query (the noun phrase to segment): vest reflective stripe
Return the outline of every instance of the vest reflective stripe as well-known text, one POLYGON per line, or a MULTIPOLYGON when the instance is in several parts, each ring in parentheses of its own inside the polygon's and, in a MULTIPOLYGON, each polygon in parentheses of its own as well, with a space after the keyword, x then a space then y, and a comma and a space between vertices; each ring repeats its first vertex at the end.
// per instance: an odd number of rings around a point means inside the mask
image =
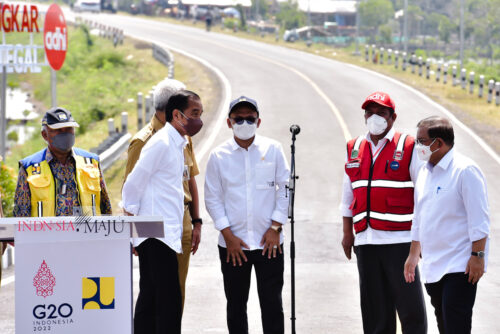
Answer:
MULTIPOLYGON (((56 216, 56 199, 55 180, 49 165, 45 158, 45 152, 32 160, 38 159, 43 161, 33 163, 25 167, 28 176, 27 180, 29 185, 31 197, 31 215, 34 217, 41 217, 56 216)), ((81 150, 73 150, 73 156, 75 160, 76 182, 78 189, 79 202, 82 209, 81 214, 90 216, 91 215, 96 216, 101 214, 100 205, 101 198, 100 177, 100 172, 98 166, 99 162, 95 159, 81 156, 82 152, 89 154, 81 150)))
POLYGON ((396 150, 398 152, 403 152, 404 150, 404 145, 407 135, 408 134, 402 134, 399 139, 398 142, 396 150))
POLYGON ((359 136, 356 140, 352 151, 351 154, 351 159, 354 159, 358 157, 359 151, 360 146, 364 138, 361 136, 359 136))
MULTIPOLYGON (((411 181, 401 181, 379 180, 372 180, 371 183, 371 187, 396 188, 400 189, 401 188, 413 188, 414 186, 413 182, 411 181)), ((352 182, 352 188, 355 189, 362 187, 367 187, 369 181, 367 180, 360 180, 352 182)))
POLYGON ((37 203, 37 207, 38 217, 43 217, 43 203, 42 201, 38 201, 37 203))
MULTIPOLYGON (((372 211, 371 210, 370 215, 371 218, 381 220, 395 222, 407 222, 412 221, 413 217, 413 214, 399 214, 381 213, 372 211)), ((353 217, 353 222, 356 223, 360 222, 363 219, 367 216, 367 212, 365 211, 358 214, 353 217)))

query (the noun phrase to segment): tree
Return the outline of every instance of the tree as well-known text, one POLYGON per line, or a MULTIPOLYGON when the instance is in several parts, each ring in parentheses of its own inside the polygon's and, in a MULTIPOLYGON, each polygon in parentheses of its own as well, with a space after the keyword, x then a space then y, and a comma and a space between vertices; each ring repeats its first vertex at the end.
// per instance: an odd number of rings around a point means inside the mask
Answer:
POLYGON ((457 28, 455 24, 447 17, 443 15, 440 21, 439 20, 438 31, 439 37, 443 42, 448 43, 450 42, 450 39, 452 32, 457 30, 457 28))
POLYGON ((387 23, 390 18, 394 16, 394 9, 392 3, 388 0, 368 0, 359 4, 359 13, 361 20, 363 26, 375 28, 382 25, 387 23))
POLYGON ((293 3, 289 1, 281 4, 280 9, 276 16, 276 21, 287 30, 293 29, 305 25, 306 19, 306 14, 298 10, 297 3, 293 3))
POLYGON ((394 17, 394 10, 393 3, 389 0, 369 0, 359 3, 359 14, 361 25, 368 28, 372 28, 372 38, 374 34, 378 34, 379 27, 387 23, 390 18, 394 17))
POLYGON ((468 10, 470 27, 471 31, 470 32, 477 46, 479 46, 487 50, 487 54, 490 61, 490 66, 493 62, 494 56, 495 54, 493 46, 500 44, 500 23, 499 19, 500 15, 500 0, 469 0, 467 4, 468 10))

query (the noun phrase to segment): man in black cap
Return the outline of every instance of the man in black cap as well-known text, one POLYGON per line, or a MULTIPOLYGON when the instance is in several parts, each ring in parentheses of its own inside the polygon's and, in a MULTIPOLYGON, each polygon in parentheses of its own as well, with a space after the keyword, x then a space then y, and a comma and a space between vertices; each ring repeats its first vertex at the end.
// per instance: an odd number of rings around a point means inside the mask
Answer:
POLYGON ((86 215, 93 216, 111 214, 111 205, 102 173, 100 169, 98 156, 78 148, 74 148, 75 136, 74 128, 79 126, 69 111, 63 108, 57 107, 49 110, 43 117, 41 135, 47 143, 48 147, 20 161, 18 181, 15 196, 14 217, 67 216, 86 215))
POLYGON ((274 140, 254 134, 260 125, 259 110, 255 100, 242 96, 230 103, 227 125, 233 130, 233 137, 212 151, 207 165, 205 187, 205 199, 206 207, 214 222, 215 228, 220 231, 219 242, 219 252, 227 302, 227 323, 230 334, 248 334, 247 305, 252 267, 255 267, 264 334, 284 334, 284 319, 282 303, 282 297, 284 262, 282 249, 283 241, 282 225, 286 223, 288 216, 288 200, 285 187, 288 183, 290 171, 281 144, 274 140))

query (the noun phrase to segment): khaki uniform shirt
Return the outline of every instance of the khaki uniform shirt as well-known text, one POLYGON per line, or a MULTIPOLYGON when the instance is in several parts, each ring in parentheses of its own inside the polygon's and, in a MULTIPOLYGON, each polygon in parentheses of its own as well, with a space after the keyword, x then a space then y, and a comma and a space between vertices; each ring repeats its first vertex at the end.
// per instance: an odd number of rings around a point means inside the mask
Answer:
MULTIPOLYGON (((133 169, 139 158, 142 150, 148 140, 158 131, 164 126, 155 115, 154 115, 149 124, 138 132, 135 135, 132 139, 128 149, 128 159, 126 167, 124 181, 133 169)), ((184 157, 186 169, 185 172, 183 185, 184 189, 184 200, 186 204, 192 201, 192 197, 189 188, 188 180, 193 177, 199 174, 198 166, 194 154, 191 137, 187 136, 188 143, 184 149, 184 157)))

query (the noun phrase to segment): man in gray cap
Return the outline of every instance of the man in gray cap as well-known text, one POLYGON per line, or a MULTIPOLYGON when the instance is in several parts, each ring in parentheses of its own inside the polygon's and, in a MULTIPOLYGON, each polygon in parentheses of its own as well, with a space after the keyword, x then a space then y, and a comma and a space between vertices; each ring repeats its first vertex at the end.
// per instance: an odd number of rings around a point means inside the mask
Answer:
POLYGON ((284 262, 282 249, 283 243, 282 226, 286 223, 288 216, 288 200, 285 187, 288 183, 290 171, 281 144, 274 140, 254 134, 261 123, 257 102, 250 98, 242 96, 230 103, 227 125, 233 130, 233 137, 212 151, 207 165, 205 185, 205 203, 216 229, 220 231, 219 242, 219 252, 227 302, 227 323, 230 334, 241 334, 248 333, 248 326, 246 310, 250 284, 252 267, 255 267, 264 334, 284 334, 284 319, 282 303, 282 297, 284 262))
POLYGON ((95 216, 112 213, 111 205, 97 155, 78 148, 73 147, 75 140, 75 133, 74 128, 79 126, 68 110, 60 107, 49 109, 43 117, 41 135, 47 143, 48 147, 24 159, 19 162, 19 173, 15 197, 14 217, 68 216, 83 215, 95 216))

